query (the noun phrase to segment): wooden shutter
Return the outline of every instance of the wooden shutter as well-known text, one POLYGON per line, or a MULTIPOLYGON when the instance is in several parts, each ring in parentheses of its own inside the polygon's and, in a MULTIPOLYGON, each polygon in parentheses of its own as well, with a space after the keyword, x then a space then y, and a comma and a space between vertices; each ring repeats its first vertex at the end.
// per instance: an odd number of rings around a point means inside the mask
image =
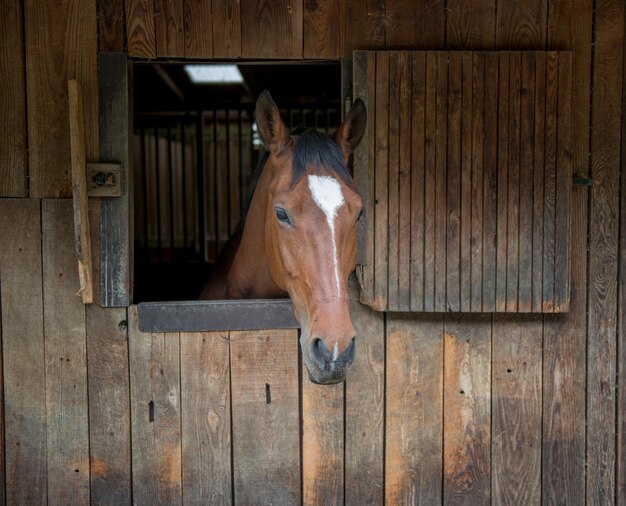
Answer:
POLYGON ((367 218, 359 236, 359 275, 363 302, 378 310, 430 312, 564 312, 569 307, 569 236, 571 183, 571 81, 572 57, 570 52, 464 52, 412 51, 372 52, 354 52, 354 96, 364 99, 368 110, 368 131, 355 156, 355 178, 367 203, 367 218))

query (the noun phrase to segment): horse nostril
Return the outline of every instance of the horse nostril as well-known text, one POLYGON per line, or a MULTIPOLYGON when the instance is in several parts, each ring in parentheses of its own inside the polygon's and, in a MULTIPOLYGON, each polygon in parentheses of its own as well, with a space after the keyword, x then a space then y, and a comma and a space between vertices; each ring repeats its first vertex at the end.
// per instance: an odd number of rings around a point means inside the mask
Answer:
POLYGON ((346 348, 344 351, 343 356, 344 362, 346 366, 350 366, 353 362, 355 357, 355 350, 356 348, 355 337, 353 337, 350 342, 350 343, 346 348))
POLYGON ((311 353, 311 357, 316 364, 321 368, 324 368, 325 364, 331 360, 331 352, 323 341, 319 338, 315 338, 312 343, 311 353))

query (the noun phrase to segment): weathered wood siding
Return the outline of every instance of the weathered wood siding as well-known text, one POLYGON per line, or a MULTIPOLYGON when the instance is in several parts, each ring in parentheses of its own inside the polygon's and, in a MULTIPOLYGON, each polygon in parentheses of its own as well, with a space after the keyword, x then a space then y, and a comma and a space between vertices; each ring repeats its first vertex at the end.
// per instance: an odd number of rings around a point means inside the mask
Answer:
POLYGON ((367 139, 373 138, 375 156, 370 160, 366 142, 359 147, 354 166, 355 175, 369 203, 365 240, 358 268, 363 302, 378 310, 426 312, 567 312, 569 305, 569 231, 572 178, 571 161, 572 52, 536 52, 382 51, 370 53, 355 52, 355 94, 370 104, 367 139))
MULTIPOLYGON (((310 502, 460 504, 621 504, 626 500, 624 295, 626 286, 626 201, 623 138, 624 3, 620 0, 442 1, 385 0, 209 2, 145 0, 13 2, 2 4, 0 114, 6 127, 0 137, 0 257, 2 361, 2 397, 0 503, 19 504, 129 504, 157 494, 160 501, 203 503, 219 498, 243 502, 256 476, 238 453, 256 447, 265 460, 270 444, 279 449, 290 443, 292 453, 280 453, 281 468, 270 479, 281 479, 283 497, 310 502), (98 289, 92 306, 76 304, 76 274, 71 255, 69 202, 46 200, 70 196, 66 80, 76 77, 85 93, 88 160, 98 155, 97 43, 102 50, 127 50, 136 58, 348 58, 354 49, 503 50, 573 51, 572 150, 573 176, 570 228, 570 311, 559 315, 378 314, 355 304, 354 318, 360 341, 358 358, 344 387, 319 391, 306 383, 299 392, 299 376, 294 345, 279 352, 287 368, 277 398, 273 389, 275 370, 254 369, 232 383, 234 339, 228 343, 219 335, 142 336, 129 344, 127 308, 101 308, 98 289), (247 433, 251 417, 276 402, 285 413, 282 432, 260 442, 247 433), (137 392, 155 387, 154 424, 148 407, 137 401, 137 392), (162 363, 164 374, 146 378, 146 366, 162 363), (164 439, 169 446, 151 446, 147 436, 164 439), (265 382, 271 385, 272 403, 266 404, 265 382)), ((273 350, 272 340, 254 343, 260 334, 240 336, 243 345, 273 350)), ((90 205, 92 231, 100 227, 100 205, 90 205)), ((97 234, 93 246, 94 259, 101 258, 97 234)), ((398 237, 398 249, 407 252, 403 237, 398 237)), ((258 415, 274 424, 273 412, 258 415)), ((401 110, 398 129, 408 120, 401 110)), ((385 109, 376 99, 367 107, 385 109)))

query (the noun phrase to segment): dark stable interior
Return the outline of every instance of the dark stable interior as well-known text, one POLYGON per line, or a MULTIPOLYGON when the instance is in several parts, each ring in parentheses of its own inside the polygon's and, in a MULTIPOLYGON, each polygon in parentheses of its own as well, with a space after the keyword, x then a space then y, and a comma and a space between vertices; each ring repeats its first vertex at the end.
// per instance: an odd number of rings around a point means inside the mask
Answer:
POLYGON ((339 63, 262 64, 236 62, 243 81, 239 83, 200 84, 192 82, 183 64, 161 63, 138 63, 134 65, 133 213, 134 225, 134 302, 177 300, 195 300, 211 273, 214 262, 241 221, 252 175, 263 150, 254 122, 255 99, 265 88, 270 91, 281 112, 284 121, 291 130, 299 126, 312 127, 331 134, 339 124, 341 115, 341 72, 339 63))

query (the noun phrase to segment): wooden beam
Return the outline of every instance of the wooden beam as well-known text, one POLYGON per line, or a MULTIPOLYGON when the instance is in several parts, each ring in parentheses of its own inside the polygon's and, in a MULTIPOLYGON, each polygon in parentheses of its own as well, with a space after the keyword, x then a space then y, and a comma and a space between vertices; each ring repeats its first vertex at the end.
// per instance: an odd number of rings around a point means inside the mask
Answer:
POLYGON ((75 241, 80 283, 80 291, 84 303, 89 304, 93 302, 93 292, 91 246, 88 210, 88 200, 86 184, 86 162, 84 117, 82 96, 79 84, 76 80, 69 80, 68 85, 68 91, 71 161, 72 183, 74 211, 75 241))

